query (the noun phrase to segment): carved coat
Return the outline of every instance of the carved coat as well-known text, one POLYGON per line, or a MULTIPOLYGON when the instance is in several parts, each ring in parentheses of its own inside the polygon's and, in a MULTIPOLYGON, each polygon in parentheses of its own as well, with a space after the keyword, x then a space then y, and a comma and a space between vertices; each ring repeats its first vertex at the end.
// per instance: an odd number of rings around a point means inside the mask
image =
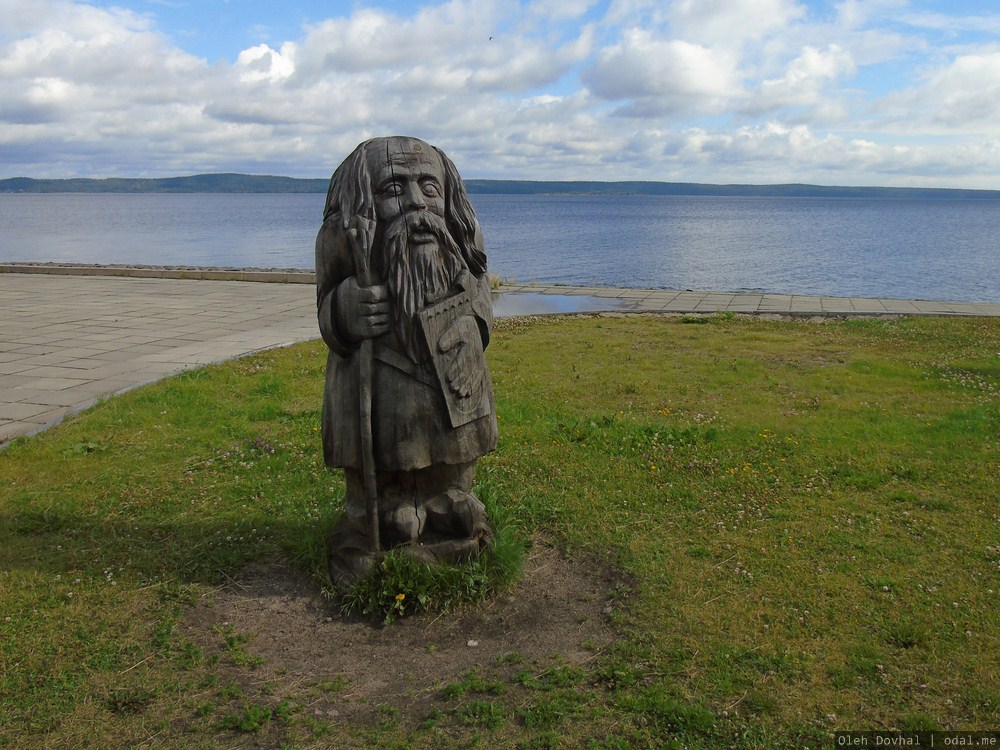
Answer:
MULTIPOLYGON (((438 464, 459 464, 472 461, 497 447, 498 434, 492 388, 487 368, 483 368, 484 388, 490 405, 489 414, 456 428, 452 428, 441 387, 431 362, 415 363, 404 351, 393 328, 373 341, 372 423, 376 470, 383 471, 408 471, 438 464)), ((351 248, 338 217, 332 217, 322 225, 316 243, 317 300, 319 328, 329 351, 323 402, 322 431, 325 463, 330 466, 361 470, 359 409, 360 395, 357 347, 345 338, 337 318, 336 294, 340 284, 355 273, 351 248)), ((488 344, 492 321, 492 300, 486 273, 476 278, 471 292, 473 312, 480 332, 483 349, 488 344)), ((372 258, 374 278, 383 277, 372 258)))

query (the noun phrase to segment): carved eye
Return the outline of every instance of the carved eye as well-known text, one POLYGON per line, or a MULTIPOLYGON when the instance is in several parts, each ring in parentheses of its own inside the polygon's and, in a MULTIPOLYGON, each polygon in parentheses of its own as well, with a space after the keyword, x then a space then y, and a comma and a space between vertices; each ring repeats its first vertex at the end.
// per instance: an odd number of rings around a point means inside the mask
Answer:
POLYGON ((428 178, 421 181, 421 189, 425 196, 430 197, 441 197, 443 194, 443 189, 439 182, 436 179, 428 178))
POLYGON ((381 195, 385 197, 397 197, 402 195, 403 191, 402 185, 397 182, 390 182, 383 185, 380 191, 381 195))

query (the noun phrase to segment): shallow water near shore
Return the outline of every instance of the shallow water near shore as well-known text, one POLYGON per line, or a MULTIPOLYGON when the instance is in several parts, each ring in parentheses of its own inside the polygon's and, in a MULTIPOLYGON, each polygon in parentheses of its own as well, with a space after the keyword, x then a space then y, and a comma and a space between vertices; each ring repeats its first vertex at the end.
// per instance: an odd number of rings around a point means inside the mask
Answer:
POLYGON ((493 312, 495 317, 512 317, 528 315, 536 315, 610 311, 631 309, 634 305, 616 298, 581 295, 548 294, 529 292, 511 292, 493 295, 493 312))

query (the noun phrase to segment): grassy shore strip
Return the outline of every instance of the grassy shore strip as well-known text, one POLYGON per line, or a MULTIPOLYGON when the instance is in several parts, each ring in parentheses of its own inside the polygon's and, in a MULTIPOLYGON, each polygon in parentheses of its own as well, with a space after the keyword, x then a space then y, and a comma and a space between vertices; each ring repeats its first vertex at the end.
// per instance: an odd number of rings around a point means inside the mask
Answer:
POLYGON ((526 748, 829 748, 835 729, 996 729, 1000 703, 1000 320, 964 318, 787 322, 742 318, 585 317, 501 320, 489 351, 502 433, 501 448, 482 462, 480 475, 518 529, 536 531, 578 559, 604 558, 634 582, 626 604, 615 611, 624 638, 580 668, 536 664, 506 682, 491 663, 435 694, 425 721, 411 726, 388 703, 378 724, 358 726, 309 713, 312 691, 344 688, 309 684, 277 694, 253 675, 264 655, 253 652, 253 634, 219 632, 219 651, 209 654, 178 628, 187 611, 248 564, 281 558, 321 578, 323 536, 334 517, 343 482, 322 466, 317 432, 325 353, 315 342, 193 371, 100 403, 41 435, 16 441, 0 455, 0 747, 526 748))

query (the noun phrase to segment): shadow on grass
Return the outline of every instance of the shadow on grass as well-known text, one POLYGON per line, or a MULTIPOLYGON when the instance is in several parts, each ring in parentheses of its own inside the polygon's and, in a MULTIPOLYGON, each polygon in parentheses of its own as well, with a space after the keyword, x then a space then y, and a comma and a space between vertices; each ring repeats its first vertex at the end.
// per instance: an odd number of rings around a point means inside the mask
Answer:
POLYGON ((0 526, 10 531, 1 535, 6 569, 65 576, 70 571, 86 575, 104 575, 107 570, 127 566, 127 574, 137 580, 217 584, 239 568, 262 558, 287 557, 308 570, 323 563, 325 534, 333 521, 314 524, 255 518, 231 521, 192 520, 188 522, 173 520, 160 522, 103 520, 63 510, 25 509, 18 512, 0 512, 0 526))

